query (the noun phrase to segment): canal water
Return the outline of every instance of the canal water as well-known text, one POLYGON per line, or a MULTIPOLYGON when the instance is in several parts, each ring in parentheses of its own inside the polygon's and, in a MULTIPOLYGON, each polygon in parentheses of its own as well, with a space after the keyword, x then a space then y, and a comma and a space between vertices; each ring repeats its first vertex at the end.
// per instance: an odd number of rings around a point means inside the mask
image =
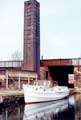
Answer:
POLYGON ((10 105, 9 107, 7 107, 0 109, 0 120, 81 120, 81 94, 76 94, 74 95, 73 95, 66 99, 57 101, 55 102, 44 103, 38 104, 20 105, 18 104, 14 105, 10 105))

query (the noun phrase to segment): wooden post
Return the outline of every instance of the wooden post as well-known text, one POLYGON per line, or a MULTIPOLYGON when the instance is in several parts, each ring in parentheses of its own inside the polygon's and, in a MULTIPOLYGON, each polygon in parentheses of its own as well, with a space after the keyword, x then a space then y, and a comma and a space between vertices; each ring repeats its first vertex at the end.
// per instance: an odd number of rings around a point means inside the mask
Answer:
POLYGON ((30 83, 30 77, 28 75, 28 86, 30 83))
POLYGON ((36 75, 36 82, 38 77, 36 73, 36 75))
POLYGON ((19 73, 19 77, 18 81, 19 79, 19 84, 18 88, 20 89, 21 87, 20 76, 21 78, 20 70, 19 73))
POLYGON ((8 89, 8 69, 6 72, 6 89, 8 89))
POLYGON ((38 85, 37 77, 37 73, 36 76, 36 85, 38 85))

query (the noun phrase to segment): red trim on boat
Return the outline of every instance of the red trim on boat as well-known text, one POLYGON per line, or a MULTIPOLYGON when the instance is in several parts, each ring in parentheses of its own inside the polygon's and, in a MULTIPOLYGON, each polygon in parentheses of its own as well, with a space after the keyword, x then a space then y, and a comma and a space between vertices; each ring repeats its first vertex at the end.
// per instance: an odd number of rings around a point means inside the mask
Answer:
POLYGON ((56 100, 45 101, 33 102, 27 102, 24 104, 33 104, 42 103, 49 102, 58 101, 64 99, 66 99, 69 95, 65 97, 60 99, 56 100))

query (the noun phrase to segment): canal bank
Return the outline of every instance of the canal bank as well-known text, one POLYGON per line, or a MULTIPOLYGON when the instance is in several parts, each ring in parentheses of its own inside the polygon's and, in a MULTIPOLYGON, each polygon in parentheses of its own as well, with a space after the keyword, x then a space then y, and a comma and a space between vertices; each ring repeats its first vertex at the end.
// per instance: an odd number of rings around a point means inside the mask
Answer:
POLYGON ((21 90, 0 90, 0 106, 5 107, 5 106, 9 106, 11 104, 24 103, 24 98, 23 91, 21 90))

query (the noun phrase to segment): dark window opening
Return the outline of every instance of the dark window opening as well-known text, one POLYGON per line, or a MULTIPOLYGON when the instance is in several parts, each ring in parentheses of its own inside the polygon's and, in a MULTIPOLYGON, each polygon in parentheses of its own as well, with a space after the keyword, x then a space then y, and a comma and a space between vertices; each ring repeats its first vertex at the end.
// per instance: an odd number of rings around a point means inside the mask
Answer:
POLYGON ((48 71, 46 71, 46 79, 48 79, 48 71))

